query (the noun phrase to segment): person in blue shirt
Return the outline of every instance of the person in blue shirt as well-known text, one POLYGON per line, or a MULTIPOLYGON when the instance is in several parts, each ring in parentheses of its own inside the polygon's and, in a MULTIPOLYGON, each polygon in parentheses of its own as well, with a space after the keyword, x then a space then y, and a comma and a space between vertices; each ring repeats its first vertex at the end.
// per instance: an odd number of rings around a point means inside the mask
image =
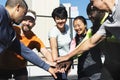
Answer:
POLYGON ((18 24, 20 23, 22 19, 25 15, 27 11, 28 7, 25 1, 23 0, 7 0, 5 7, 4 7, 0 5, 0 54, 2 54, 3 53, 4 55, 4 51, 6 51, 8 49, 17 53, 24 57, 25 59, 45 70, 49 72, 56 78, 57 78, 55 74, 56 69, 54 69, 51 67, 41 59, 34 52, 25 46, 16 38, 16 34, 13 28, 13 24, 15 23, 18 24))

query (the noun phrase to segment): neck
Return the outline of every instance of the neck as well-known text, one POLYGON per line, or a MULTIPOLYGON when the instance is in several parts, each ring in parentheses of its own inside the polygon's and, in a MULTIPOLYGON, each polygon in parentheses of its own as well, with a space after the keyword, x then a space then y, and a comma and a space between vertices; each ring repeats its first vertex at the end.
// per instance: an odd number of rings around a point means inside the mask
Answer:
POLYGON ((13 21, 13 12, 11 8, 7 6, 8 7, 5 7, 8 13, 11 20, 13 21))
POLYGON ((110 3, 108 0, 109 4, 110 11, 111 13, 115 5, 115 0, 111 0, 110 3))

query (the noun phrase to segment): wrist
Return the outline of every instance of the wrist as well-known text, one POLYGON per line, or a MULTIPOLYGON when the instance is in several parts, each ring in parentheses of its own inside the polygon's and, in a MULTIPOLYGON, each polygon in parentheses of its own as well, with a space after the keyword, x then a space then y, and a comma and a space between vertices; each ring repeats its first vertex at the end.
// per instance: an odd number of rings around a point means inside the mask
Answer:
POLYGON ((71 54, 67 54, 66 57, 67 55, 67 59, 68 61, 71 57, 71 54))

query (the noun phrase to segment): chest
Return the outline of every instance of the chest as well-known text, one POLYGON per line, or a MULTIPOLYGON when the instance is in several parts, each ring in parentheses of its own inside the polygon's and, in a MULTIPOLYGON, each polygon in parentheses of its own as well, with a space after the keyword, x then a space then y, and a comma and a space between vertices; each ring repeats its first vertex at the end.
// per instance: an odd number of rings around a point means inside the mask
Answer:
POLYGON ((59 33, 57 37, 58 47, 65 46, 65 45, 69 45, 71 41, 70 32, 69 31, 63 34, 61 33, 59 33))

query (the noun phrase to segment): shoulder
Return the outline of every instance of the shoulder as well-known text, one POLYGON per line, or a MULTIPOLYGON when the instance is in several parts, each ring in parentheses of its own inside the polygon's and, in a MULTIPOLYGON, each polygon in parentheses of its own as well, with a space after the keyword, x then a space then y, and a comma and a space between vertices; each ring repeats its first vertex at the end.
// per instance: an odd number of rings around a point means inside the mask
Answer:
POLYGON ((4 13, 6 10, 4 6, 0 5, 0 13, 4 13))
POLYGON ((70 27, 66 24, 65 23, 65 28, 67 31, 70 30, 70 27))
POLYGON ((58 31, 58 28, 55 26, 51 28, 50 31, 50 32, 54 31, 58 31))
POLYGON ((52 28, 51 28, 48 34, 48 37, 57 37, 57 36, 59 33, 59 31, 57 27, 55 26, 52 28))
POLYGON ((0 23, 1 21, 7 12, 6 12, 5 8, 1 5, 0 6, 0 23))
POLYGON ((13 29, 18 33, 20 33, 21 32, 21 28, 18 26, 13 26, 13 29))

